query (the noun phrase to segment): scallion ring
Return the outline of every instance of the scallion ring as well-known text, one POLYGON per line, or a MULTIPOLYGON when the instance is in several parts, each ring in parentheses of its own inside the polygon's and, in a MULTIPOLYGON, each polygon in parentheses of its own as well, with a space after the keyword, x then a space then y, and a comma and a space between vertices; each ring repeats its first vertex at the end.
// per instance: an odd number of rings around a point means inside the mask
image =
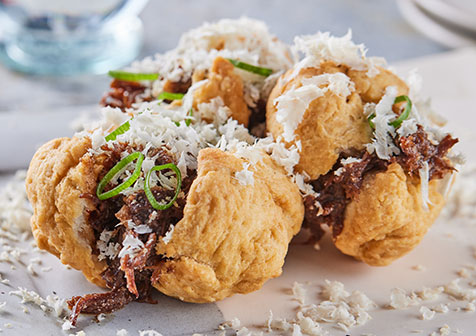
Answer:
POLYGON ((169 163, 164 165, 154 166, 147 174, 145 180, 144 187, 144 191, 147 198, 154 209, 159 210, 164 210, 169 208, 173 205, 177 198, 180 191, 182 181, 181 177, 181 173, 177 166, 173 163, 169 163), (160 171, 167 169, 171 169, 176 175, 177 182, 176 189, 173 199, 169 203, 163 204, 159 203, 155 198, 150 187, 150 180, 151 174, 155 171, 160 171))
POLYGON ((163 91, 165 92, 161 92, 157 99, 160 100, 181 100, 184 96, 184 94, 182 93, 175 93, 167 92, 163 91))
POLYGON ((250 72, 263 76, 267 77, 273 73, 273 70, 268 68, 261 67, 255 66, 238 60, 230 59, 226 59, 236 67, 246 71, 250 72))
POLYGON ((119 80, 137 82, 137 81, 148 80, 155 80, 159 78, 159 74, 155 73, 135 73, 118 70, 114 70, 116 71, 109 71, 108 74, 112 77, 119 80))
POLYGON ((373 114, 369 115, 367 119, 369 124, 372 129, 375 129, 375 125, 372 121, 373 117, 374 119, 376 115, 374 114, 376 113, 371 113, 373 114))
MULTIPOLYGON (((186 118, 185 121, 186 126, 190 126, 192 120, 190 119, 192 118, 186 118)), ((192 107, 187 115, 191 117, 193 117, 193 110, 192 107)))
MULTIPOLYGON (((405 101, 406 105, 404 110, 398 117, 398 118, 391 122, 389 122, 389 125, 393 126, 396 130, 402 123, 402 122, 408 118, 410 114, 412 107, 412 103, 409 97, 405 95, 401 95, 401 96, 396 97, 394 101, 394 104, 400 103, 405 101)), ((370 114, 367 119, 369 124, 372 129, 375 129, 375 125, 372 120, 376 116, 375 113, 370 114)))
POLYGON ((127 121, 118 127, 112 132, 105 137, 106 142, 107 141, 116 140, 116 138, 117 136, 126 132, 130 129, 130 125, 129 121, 127 121))
POLYGON ((99 200, 105 200, 115 196, 132 185, 140 176, 142 163, 144 159, 144 155, 140 152, 134 152, 123 159, 116 164, 103 178, 99 183, 96 190, 96 194, 99 200), (137 160, 134 171, 133 171, 132 175, 123 182, 114 188, 106 192, 103 192, 107 184, 130 163, 135 160, 137 160))
POLYGON ((395 104, 406 101, 406 105, 404 111, 400 114, 398 118, 388 124, 392 125, 396 130, 402 123, 402 122, 408 118, 410 114, 410 112, 412 108, 412 103, 408 96, 404 95, 403 95, 396 97, 394 103, 395 104))

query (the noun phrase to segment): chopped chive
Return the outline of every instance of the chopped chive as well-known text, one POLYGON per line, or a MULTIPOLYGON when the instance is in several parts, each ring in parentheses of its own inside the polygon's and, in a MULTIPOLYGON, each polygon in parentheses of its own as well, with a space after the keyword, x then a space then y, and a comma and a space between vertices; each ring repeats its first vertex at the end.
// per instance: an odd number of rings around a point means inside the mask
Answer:
MULTIPOLYGON (((402 95, 395 98, 394 103, 395 104, 406 101, 405 102, 407 103, 404 110, 398 117, 398 118, 391 122, 389 122, 389 125, 393 126, 395 129, 399 128, 403 121, 407 119, 408 119, 409 116, 412 108, 412 103, 409 97, 405 95, 402 95)), ((375 125, 372 120, 376 116, 375 113, 370 114, 367 119, 369 124, 372 129, 375 129, 375 125)))
POLYGON ((367 120, 369 124, 372 129, 375 129, 375 125, 372 120, 376 116, 375 113, 372 113, 372 114, 368 116, 367 120))
POLYGON ((167 92, 163 91, 165 92, 161 92, 157 99, 160 100, 181 100, 184 96, 184 94, 182 93, 175 93, 167 92))
POLYGON ((130 125, 129 121, 127 121, 118 127, 112 132, 105 137, 105 139, 106 141, 115 140, 117 136, 126 132, 130 129, 130 125))
POLYGON ((402 122, 408 118, 410 114, 410 112, 412 108, 412 103, 408 96, 404 95, 402 95, 395 98, 394 104, 395 104, 406 101, 406 105, 404 111, 400 114, 398 118, 388 124, 392 125, 396 130, 402 123, 402 122))
MULTIPOLYGON (((186 118, 185 121, 186 126, 190 126, 191 122, 191 118, 186 118)), ((193 110, 192 107, 187 115, 191 117, 193 117, 193 110)))
POLYGON ((164 210, 169 208, 173 205, 177 198, 180 191, 182 181, 181 178, 181 173, 177 166, 173 163, 163 164, 165 165, 154 166, 147 174, 145 180, 144 187, 144 191, 147 198, 150 203, 154 209, 159 210, 164 210), (171 169, 176 175, 177 183, 175 192, 174 196, 171 201, 165 204, 159 203, 155 198, 150 187, 150 180, 151 174, 155 171, 160 171, 167 169, 171 169))
POLYGON ((232 59, 228 59, 228 61, 234 65, 234 66, 243 70, 267 77, 273 73, 273 70, 268 68, 260 67, 256 66, 237 60, 232 59))
POLYGON ((134 152, 123 159, 116 164, 103 178, 99 183, 96 190, 96 194, 99 199, 104 200, 115 196, 132 185, 140 176, 142 163, 144 159, 144 155, 139 152, 134 152), (106 192, 103 192, 107 184, 130 163, 134 161, 137 160, 136 165, 134 171, 130 177, 120 184, 114 188, 106 192))
POLYGON ((135 82, 145 80, 155 80, 159 78, 159 74, 155 73, 135 73, 118 70, 114 70, 116 71, 110 71, 108 72, 109 76, 110 76, 116 79, 126 81, 131 81, 135 82))

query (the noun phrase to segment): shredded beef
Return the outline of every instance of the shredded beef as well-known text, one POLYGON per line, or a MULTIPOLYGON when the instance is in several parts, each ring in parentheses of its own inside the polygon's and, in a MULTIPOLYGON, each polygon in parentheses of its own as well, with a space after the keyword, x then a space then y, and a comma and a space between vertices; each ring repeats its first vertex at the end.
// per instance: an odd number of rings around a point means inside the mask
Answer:
POLYGON ((181 93, 185 94, 188 90, 192 84, 192 82, 191 77, 189 80, 183 81, 173 82, 169 80, 165 82, 163 89, 163 91, 173 93, 181 93))
POLYGON ((142 271, 145 267, 148 259, 151 255, 157 241, 157 237, 156 233, 151 233, 148 237, 144 247, 140 253, 131 257, 130 255, 125 255, 121 260, 121 264, 120 268, 125 274, 127 284, 127 288, 130 293, 134 294, 136 298, 139 298, 139 293, 136 285, 135 278, 135 271, 142 271))
POLYGON ((80 313, 95 314, 106 313, 110 313, 122 308, 127 304, 135 299, 133 295, 124 287, 118 287, 109 292, 103 293, 89 294, 82 296, 76 296, 68 301, 68 305, 72 312, 70 319, 72 325, 75 325, 78 317, 80 313))
POLYGON ((252 108, 248 126, 248 128, 251 134, 257 137, 262 138, 266 136, 266 101, 260 99, 257 103, 256 107, 252 108))
POLYGON ((319 197, 307 196, 305 199, 305 205, 306 209, 304 225, 311 228, 312 232, 320 238, 322 234, 321 226, 325 224, 332 228, 333 237, 337 236, 341 233, 343 226, 345 209, 348 203, 358 194, 362 184, 364 176, 371 171, 376 172, 386 170, 388 162, 379 159, 374 155, 365 152, 360 154, 361 160, 341 167, 340 160, 346 157, 341 156, 335 166, 326 174, 311 182, 314 189, 319 191, 319 197), (335 172, 342 167, 341 173, 337 176, 335 172), (321 210, 315 204, 317 200, 321 206, 321 210))
POLYGON ((319 197, 309 196, 304 197, 305 213, 304 226, 310 228, 314 239, 320 239, 324 232, 321 226, 326 225, 330 227, 334 238, 342 232, 346 206, 358 195, 364 179, 367 174, 385 171, 390 164, 396 162, 400 164, 405 172, 410 176, 419 177, 419 171, 423 166, 423 162, 428 162, 430 173, 430 179, 441 179, 448 173, 455 170, 450 161, 445 156, 449 150, 458 140, 453 138, 449 135, 445 136, 436 146, 428 139, 428 135, 420 125, 416 132, 406 137, 400 137, 397 142, 402 152, 388 161, 380 159, 374 154, 370 154, 366 151, 354 156, 362 160, 342 166, 339 160, 352 155, 342 154, 337 162, 329 172, 315 180, 310 182, 315 190, 319 192, 319 197), (340 168, 340 174, 334 174, 340 168), (321 208, 317 206, 317 201, 321 208))
POLYGON ((423 166, 423 162, 428 162, 430 170, 430 179, 435 178, 442 179, 445 174, 454 170, 449 160, 444 157, 448 152, 459 140, 454 138, 447 134, 438 145, 433 144, 429 139, 427 133, 424 131, 422 126, 418 125, 417 132, 406 137, 399 137, 399 146, 402 152, 395 159, 410 176, 419 176, 418 172, 423 166))
MULTIPOLYGON (((144 247, 137 255, 126 255, 121 258, 107 259, 108 267, 102 276, 111 292, 73 297, 68 303, 73 312, 70 319, 74 326, 80 313, 96 314, 103 313, 109 313, 122 308, 128 303, 135 300, 151 303, 156 303, 150 298, 151 284, 151 277, 158 262, 163 258, 154 253, 158 238, 162 236, 183 217, 183 210, 190 187, 197 173, 189 170, 186 177, 182 180, 181 192, 174 205, 167 209, 159 211, 154 209, 148 200, 143 190, 127 196, 119 195, 103 201, 99 201, 95 194, 83 194, 82 197, 92 200, 96 208, 88 212, 86 219, 98 237, 103 230, 113 230, 114 234, 111 240, 116 243, 122 243, 127 234, 131 234, 139 238, 144 243, 144 247), (129 226, 129 220, 133 221, 136 226, 145 224, 152 229, 152 233, 142 234, 137 234, 129 226), (124 225, 117 226, 118 222, 124 225)), ((134 151, 133 149, 122 146, 118 146, 108 154, 107 165, 103 161, 104 170, 98 178, 98 182, 115 163, 120 160, 120 151, 134 151)), ((155 165, 160 165, 173 162, 172 158, 166 151, 159 149, 149 149, 148 157, 156 157, 155 165)), ((151 190, 158 201, 173 198, 175 190, 169 190, 161 186, 155 186, 151 190)))
MULTIPOLYGON (((110 90, 105 94, 101 100, 100 105, 107 106, 116 107, 121 109, 130 108, 136 101, 137 96, 145 92, 145 87, 138 82, 124 81, 115 79, 111 82, 110 86, 110 90)), ((146 101, 150 100, 150 98, 144 97, 143 100, 146 101)))

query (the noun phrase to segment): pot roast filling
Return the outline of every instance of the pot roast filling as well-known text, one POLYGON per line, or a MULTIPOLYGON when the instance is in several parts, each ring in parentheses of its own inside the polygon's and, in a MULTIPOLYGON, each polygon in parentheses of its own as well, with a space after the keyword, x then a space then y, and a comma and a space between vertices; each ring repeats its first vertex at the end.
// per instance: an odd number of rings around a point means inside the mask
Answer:
POLYGON ((379 159, 375 153, 370 154, 366 151, 352 151, 341 153, 338 161, 328 173, 309 183, 318 191, 318 196, 309 195, 304 198, 305 212, 304 226, 310 229, 313 241, 317 241, 324 235, 323 225, 327 225, 332 230, 332 234, 335 239, 343 230, 346 206, 359 194, 364 179, 367 175, 386 171, 389 165, 395 162, 399 164, 409 177, 420 177, 419 171, 427 161, 429 169, 429 180, 436 179, 442 179, 447 174, 455 170, 449 159, 445 157, 449 150, 459 141, 447 134, 438 144, 433 144, 428 137, 422 126, 419 125, 416 132, 407 136, 398 138, 395 142, 401 153, 388 160, 379 159), (353 158, 346 164, 342 164, 342 160, 353 158))
MULTIPOLYGON (((68 303, 72 313, 70 319, 74 326, 80 313, 94 314, 109 313, 122 308, 131 301, 155 303, 150 296, 152 287, 151 282, 153 274, 159 263, 164 257, 156 254, 155 248, 160 237, 164 237, 171 227, 182 219, 187 196, 191 185, 196 176, 196 172, 189 170, 186 177, 182 181, 180 193, 173 205, 165 210, 157 210, 152 206, 143 189, 132 193, 118 195, 102 201, 95 195, 91 193, 80 195, 94 202, 94 209, 87 212, 85 217, 95 234, 97 243, 107 237, 106 245, 111 246, 116 246, 116 252, 101 258, 106 260, 108 266, 102 275, 110 291, 105 293, 99 293, 73 297, 68 303), (117 250, 128 244, 131 239, 139 242, 140 250, 133 253, 122 253, 117 250)), ((123 151, 132 152, 135 150, 125 145, 115 147, 107 153, 107 158, 102 162, 103 168, 102 172, 98 178, 98 183, 113 166, 119 161, 123 151)), ((173 163, 173 159, 166 149, 150 149, 146 156, 156 158, 154 165, 173 163)), ((175 191, 158 184, 150 189, 157 201, 173 199, 175 191)), ((98 245, 93 248, 93 254, 100 256, 98 245)), ((121 182, 120 178, 114 185, 107 185, 106 190, 111 189, 121 182)))
MULTIPOLYGON (((100 102, 101 105, 115 108, 119 108, 124 111, 128 108, 131 108, 132 104, 140 102, 153 101, 156 97, 145 95, 146 87, 138 82, 131 82, 114 79, 110 85, 110 90, 104 94, 100 102)), ((259 99, 255 107, 249 107, 251 112, 248 129, 252 135, 262 138, 266 136, 266 101, 263 99, 259 99)), ((178 82, 166 81, 164 85, 163 91, 171 93, 178 93, 185 94, 192 85, 191 79, 186 81, 178 82)), ((165 99, 165 102, 170 103, 171 101, 165 99)))

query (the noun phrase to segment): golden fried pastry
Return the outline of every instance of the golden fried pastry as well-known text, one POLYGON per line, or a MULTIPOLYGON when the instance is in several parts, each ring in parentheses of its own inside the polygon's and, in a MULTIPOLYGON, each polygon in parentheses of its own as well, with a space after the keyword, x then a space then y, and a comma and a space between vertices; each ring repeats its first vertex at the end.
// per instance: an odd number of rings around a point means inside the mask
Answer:
POLYGON ((94 166, 90 164, 90 160, 85 160, 85 155, 91 146, 91 139, 86 138, 66 138, 54 139, 40 147, 31 161, 26 180, 26 190, 34 211, 31 221, 32 231, 39 248, 46 250, 59 258, 61 262, 81 271, 89 281, 104 287, 105 283, 101 276, 107 265, 104 261, 100 261, 92 255, 96 240, 92 228, 85 223, 85 214, 90 206, 90 201, 81 195, 88 193, 94 193, 99 172, 103 168, 99 165, 94 166))
MULTIPOLYGON (((194 92, 194 100, 195 106, 201 103, 206 103, 215 98, 220 97, 223 101, 225 106, 229 108, 231 113, 230 117, 247 127, 251 113, 244 99, 243 82, 240 76, 235 73, 233 65, 227 60, 221 57, 217 57, 214 61, 208 75, 208 81, 194 92)), ((204 116, 201 117, 208 122, 213 122, 213 116, 204 116)))
POLYGON ((158 253, 170 259, 165 260, 152 277, 158 280, 152 284, 163 293, 191 302, 207 302, 219 300, 237 293, 246 293, 259 289, 267 279, 280 275, 289 240, 299 231, 303 216, 304 210, 297 187, 288 180, 282 169, 267 154, 254 170, 254 185, 241 185, 233 175, 242 170, 243 160, 216 149, 202 149, 198 158, 198 175, 190 190, 184 210, 184 217, 175 227, 172 238, 167 244, 158 243, 158 253))
MULTIPOLYGON (((183 181, 181 192, 173 206, 160 212, 154 210, 142 190, 100 201, 95 195, 98 183, 124 153, 135 153, 135 149, 129 145, 118 143, 104 149, 101 154, 90 154, 91 141, 88 137, 53 139, 40 148, 32 159, 27 178, 27 192, 34 209, 32 228, 39 247, 56 255, 62 262, 82 271, 88 280, 100 286, 111 288, 111 292, 74 298, 69 302, 73 312, 73 324, 80 312, 91 313, 111 312, 136 299, 147 300, 151 285, 166 294, 190 302, 209 302, 219 300, 237 293, 246 293, 259 289, 266 280, 280 275, 289 242, 299 230, 303 219, 304 209, 298 188, 292 183, 282 167, 276 164, 267 153, 262 153, 262 160, 250 169, 253 173, 253 183, 243 183, 236 176, 248 162, 220 149, 203 149, 199 152, 197 173, 190 172, 183 181)), ((156 160, 156 164, 165 164, 171 160, 167 150, 150 149, 148 154, 156 160)), ((160 187, 153 187, 154 197, 170 195, 170 190, 160 187)))
MULTIPOLYGON (((295 138, 287 144, 291 145, 300 141, 302 146, 300 162, 296 167, 297 172, 306 172, 312 180, 329 171, 337 160, 341 152, 348 150, 362 150, 371 139, 371 131, 364 113, 364 104, 371 102, 376 103, 381 99, 387 86, 395 86, 400 94, 406 94, 408 89, 405 83, 394 74, 387 70, 379 68, 380 73, 370 79, 365 71, 353 70, 344 65, 337 65, 332 62, 328 61, 323 63, 317 68, 303 68, 295 77, 290 78, 293 73, 294 69, 290 70, 280 78, 270 95, 267 105, 266 119, 268 131, 276 138, 283 135, 283 124, 277 120, 277 109, 276 98, 285 95, 288 91, 300 88, 303 80, 319 75, 340 73, 349 77, 349 95, 345 96, 337 94, 331 90, 326 91, 323 95, 309 102, 301 120, 294 131, 295 138)), ((291 113, 299 113, 299 111, 292 111, 291 113)))
POLYGON ((374 266, 385 266, 412 250, 421 240, 440 212, 444 204, 444 199, 438 190, 439 180, 432 180, 429 184, 429 209, 426 211, 422 203, 420 179, 408 177, 398 163, 392 163, 386 171, 368 175, 364 179, 360 192, 347 206, 345 212, 342 232, 335 238, 335 245, 344 253, 374 266))
POLYGON ((282 76, 273 90, 267 105, 267 128, 275 138, 282 137, 287 146, 296 146, 300 151, 299 162, 296 167, 297 172, 304 174, 314 191, 304 196, 305 209, 305 220, 303 226, 310 228, 316 240, 324 234, 323 225, 331 228, 334 242, 340 251, 372 265, 379 266, 386 265, 407 253, 418 244, 438 215, 444 203, 444 198, 438 189, 442 179, 454 171, 453 165, 446 155, 457 140, 448 135, 430 134, 412 106, 407 85, 393 73, 383 68, 378 68, 378 73, 370 76, 367 71, 357 70, 348 65, 322 60, 319 66, 292 69, 282 76))

